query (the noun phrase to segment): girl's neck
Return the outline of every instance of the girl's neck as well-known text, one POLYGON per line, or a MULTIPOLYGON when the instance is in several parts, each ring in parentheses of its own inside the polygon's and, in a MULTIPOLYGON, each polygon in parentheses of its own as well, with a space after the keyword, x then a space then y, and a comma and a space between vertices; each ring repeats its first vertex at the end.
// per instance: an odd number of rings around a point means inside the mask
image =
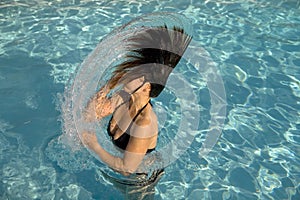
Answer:
POLYGON ((132 108, 137 112, 143 108, 143 107, 147 105, 147 104, 150 100, 150 97, 140 95, 138 96, 133 95, 132 98, 132 108))

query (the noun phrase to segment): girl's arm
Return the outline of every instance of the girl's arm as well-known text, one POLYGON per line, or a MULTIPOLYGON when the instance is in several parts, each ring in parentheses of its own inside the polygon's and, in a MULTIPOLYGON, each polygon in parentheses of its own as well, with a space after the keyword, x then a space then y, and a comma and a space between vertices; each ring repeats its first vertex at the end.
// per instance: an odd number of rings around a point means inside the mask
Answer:
POLYGON ((138 128, 134 128, 133 134, 131 134, 129 142, 125 151, 123 157, 117 157, 112 155, 105 150, 100 145, 97 140, 97 136, 95 134, 87 132, 83 133, 83 139, 85 144, 98 155, 100 159, 110 167, 124 175, 129 175, 135 172, 142 161, 146 153, 150 146, 157 137, 157 129, 153 130, 153 126, 149 125, 144 126, 139 126, 138 128), (136 131, 140 131, 143 130, 143 135, 138 134, 136 131))

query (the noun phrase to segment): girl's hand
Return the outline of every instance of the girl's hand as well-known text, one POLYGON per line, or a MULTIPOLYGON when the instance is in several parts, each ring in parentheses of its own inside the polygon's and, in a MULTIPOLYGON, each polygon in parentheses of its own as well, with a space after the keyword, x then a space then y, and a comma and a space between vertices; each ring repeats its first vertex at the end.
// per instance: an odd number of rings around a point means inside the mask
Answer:
POLYGON ((102 119, 104 117, 112 113, 112 105, 111 100, 106 98, 106 97, 97 94, 96 96, 91 99, 86 108, 84 112, 84 116, 85 120, 89 122, 102 119))
POLYGON ((95 108, 96 114, 96 118, 99 119, 100 119, 112 113, 112 106, 111 101, 107 99, 103 99, 102 102, 97 102, 97 104, 95 108))

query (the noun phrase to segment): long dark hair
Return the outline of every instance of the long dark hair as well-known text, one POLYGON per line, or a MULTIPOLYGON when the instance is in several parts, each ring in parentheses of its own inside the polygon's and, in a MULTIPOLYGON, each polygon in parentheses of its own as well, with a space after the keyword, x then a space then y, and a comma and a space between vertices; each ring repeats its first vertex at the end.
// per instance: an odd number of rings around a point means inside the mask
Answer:
POLYGON ((129 50, 124 62, 116 66, 112 76, 108 83, 109 88, 112 89, 117 85, 121 83, 127 83, 139 77, 144 77, 145 82, 149 82, 151 85, 150 97, 157 97, 163 90, 169 75, 179 62, 181 58, 192 38, 191 36, 187 35, 183 29, 175 26, 170 30, 166 25, 160 27, 148 28, 132 37, 127 40, 131 43, 128 47, 129 50))

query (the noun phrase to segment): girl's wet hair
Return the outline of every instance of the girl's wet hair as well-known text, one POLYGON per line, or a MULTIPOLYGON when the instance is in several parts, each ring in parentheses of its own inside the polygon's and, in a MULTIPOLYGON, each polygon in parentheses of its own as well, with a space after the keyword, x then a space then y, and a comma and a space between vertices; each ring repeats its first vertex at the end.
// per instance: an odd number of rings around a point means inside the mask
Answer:
POLYGON ((138 33, 134 36, 128 39, 130 44, 128 47, 129 51, 125 58, 125 61, 115 67, 113 74, 108 83, 110 90, 120 84, 125 84, 139 77, 144 77, 145 81, 150 83, 151 85, 150 97, 156 97, 161 93, 164 88, 170 73, 177 65, 190 42, 192 37, 186 34, 183 29, 175 26, 171 30, 166 26, 152 28, 148 28, 138 33))

